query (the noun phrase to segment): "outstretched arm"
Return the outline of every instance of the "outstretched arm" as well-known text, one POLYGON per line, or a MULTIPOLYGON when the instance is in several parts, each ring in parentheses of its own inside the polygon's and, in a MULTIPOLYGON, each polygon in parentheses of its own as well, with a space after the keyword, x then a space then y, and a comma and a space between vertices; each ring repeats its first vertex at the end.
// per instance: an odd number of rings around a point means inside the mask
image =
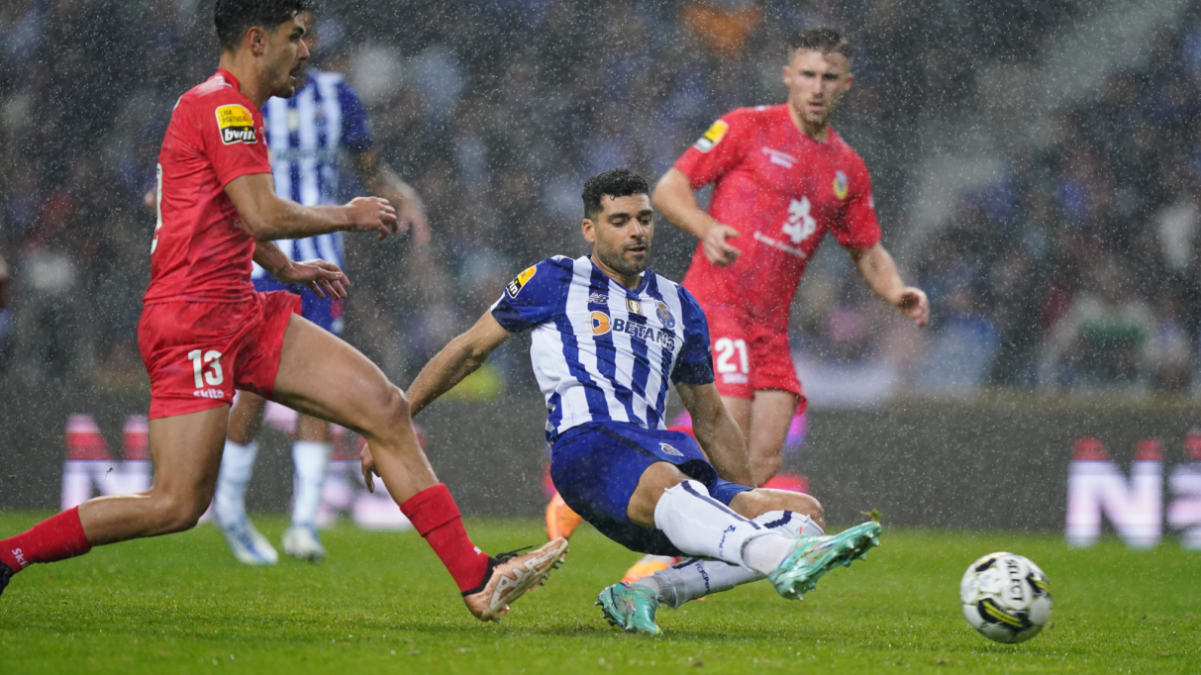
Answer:
POLYGON ((929 320, 929 304, 925 293, 918 288, 905 286, 900 276, 893 258, 880 242, 868 248, 849 250, 850 256, 866 284, 875 294, 913 320, 918 327, 925 326, 929 320))
POLYGON ((724 266, 734 263, 741 251, 727 241, 739 235, 735 228, 720 223, 701 208, 696 200, 690 180, 684 172, 673 167, 657 182, 652 197, 653 205, 674 225, 700 239, 707 259, 716 266, 724 266))
MULTIPOLYGON (((510 333, 499 324, 489 311, 484 314, 471 329, 455 338, 426 364, 406 393, 409 403, 411 416, 416 414, 481 366, 492 352, 509 337, 510 333)), ((360 453, 362 475, 369 491, 374 491, 373 473, 377 475, 373 456, 369 446, 364 446, 360 453)))
POLYGON ((274 177, 267 172, 240 176, 227 184, 225 190, 238 212, 241 228, 256 239, 265 240, 308 237, 339 231, 378 232, 381 240, 397 228, 395 211, 386 200, 375 197, 359 197, 342 206, 321 206, 307 207, 275 195, 274 177))
POLYGON ((425 245, 430 240, 430 232, 423 204, 416 191, 404 181, 384 162, 380 160, 374 149, 357 154, 351 154, 351 160, 358 176, 369 191, 386 199, 397 209, 398 226, 401 232, 408 232, 411 227, 414 244, 425 245))
POLYGON ((714 384, 694 385, 678 383, 676 388, 685 407, 693 419, 693 431, 721 478, 746 486, 755 487, 749 457, 741 430, 724 405, 714 384))
POLYGON ((489 311, 484 314, 471 329, 455 338, 427 363, 406 392, 412 416, 416 414, 481 366, 490 354, 512 335, 499 324, 489 311))

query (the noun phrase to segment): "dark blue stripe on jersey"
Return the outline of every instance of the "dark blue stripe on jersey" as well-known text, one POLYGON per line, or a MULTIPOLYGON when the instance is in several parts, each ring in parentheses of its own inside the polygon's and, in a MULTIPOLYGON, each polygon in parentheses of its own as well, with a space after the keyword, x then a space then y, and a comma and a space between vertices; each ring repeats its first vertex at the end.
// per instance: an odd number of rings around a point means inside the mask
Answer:
POLYGON ((314 81, 311 86, 313 98, 313 109, 315 118, 313 122, 316 134, 316 148, 320 159, 314 168, 316 174, 318 195, 321 195, 322 203, 333 203, 333 194, 327 191, 327 158, 323 155, 328 146, 328 132, 329 116, 324 114, 322 110, 323 102, 321 88, 314 81))
POLYGON ((583 385, 590 415, 597 420, 609 419, 608 410, 604 392, 594 382, 580 361, 578 341, 575 335, 574 330, 565 312, 558 312, 554 320, 563 344, 563 354, 571 376, 583 385))
POLYGON ((344 80, 338 83, 338 100, 341 110, 343 119, 341 144, 351 152, 357 154, 361 154, 372 148, 373 144, 363 104, 356 94, 344 80))
MULTIPOLYGON (((648 400, 646 393, 646 388, 650 371, 647 342, 643 340, 631 340, 632 348, 635 356, 633 365, 632 380, 633 392, 644 400, 648 400)), ((646 427, 650 429, 658 428, 660 417, 657 409, 651 408, 647 411, 646 427)), ((630 313, 628 319, 629 323, 647 325, 646 315, 630 313)), ((643 312, 648 311, 644 303, 643 312)))
MULTIPOLYGON (((616 356, 617 352, 613 332, 609 332, 595 337, 598 370, 609 382, 614 391, 614 396, 623 406, 630 422, 641 425, 643 423, 640 417, 635 414, 633 406, 633 392, 617 380, 616 356)), ((589 295, 600 294, 610 296, 610 278, 593 264, 590 280, 589 295)), ((608 304, 588 302, 589 311, 603 311, 609 315, 608 304)), ((637 344, 638 341, 631 338, 632 343, 637 344)))
MULTIPOLYGON (((655 403, 656 412, 660 415, 665 411, 667 395, 670 384, 670 374, 673 368, 675 350, 661 346, 661 362, 660 366, 661 388, 655 403)), ((657 276, 647 270, 646 274, 649 279, 646 289, 646 295, 660 301, 664 301, 657 282, 657 276)))
MULTIPOLYGON (((285 123, 288 127, 288 146, 291 151, 300 148, 299 124, 293 130, 288 123, 293 114, 298 115, 297 106, 298 99, 305 89, 312 87, 311 83, 295 95, 287 100, 287 108, 285 116, 285 123)), ((291 177, 290 183, 292 194, 288 198, 299 203, 303 203, 301 188, 301 168, 302 162, 299 152, 295 152, 289 166, 291 177)))

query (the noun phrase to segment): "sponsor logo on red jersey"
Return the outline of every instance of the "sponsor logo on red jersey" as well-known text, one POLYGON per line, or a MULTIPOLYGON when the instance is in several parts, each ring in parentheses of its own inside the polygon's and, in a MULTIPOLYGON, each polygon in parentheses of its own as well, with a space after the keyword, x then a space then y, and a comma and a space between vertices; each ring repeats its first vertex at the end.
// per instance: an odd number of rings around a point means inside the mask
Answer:
POLYGON ((835 195, 839 200, 843 200, 847 197, 849 190, 849 186, 847 174, 842 171, 837 171, 833 183, 833 190, 835 195))
POLYGON ((215 111, 221 138, 223 144, 241 143, 252 144, 257 143, 257 138, 255 133, 253 116, 249 110, 240 104, 228 104, 217 107, 215 111))
POLYGON ((706 153, 713 149, 722 139, 726 134, 729 128, 728 123, 723 120, 717 120, 711 126, 696 142, 693 146, 700 151, 706 153))

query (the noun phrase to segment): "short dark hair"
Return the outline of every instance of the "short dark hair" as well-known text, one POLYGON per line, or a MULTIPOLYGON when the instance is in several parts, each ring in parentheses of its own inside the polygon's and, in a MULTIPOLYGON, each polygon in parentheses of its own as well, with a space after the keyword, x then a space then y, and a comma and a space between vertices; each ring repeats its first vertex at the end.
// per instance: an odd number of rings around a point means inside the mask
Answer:
POLYGON ((801 49, 812 50, 824 53, 837 53, 846 57, 848 61, 852 59, 853 53, 852 45, 847 37, 843 32, 836 28, 823 26, 806 29, 795 36, 789 43, 789 51, 790 55, 801 49))
POLYGON ((245 32, 253 26, 269 29, 274 29, 298 14, 313 9, 309 0, 216 0, 214 11, 214 22, 219 42, 222 50, 233 50, 237 48, 245 32))
POLYGON ((585 217, 594 220, 596 215, 603 211, 602 198, 607 195, 614 198, 643 194, 649 195, 650 190, 649 185, 645 178, 624 168, 618 168, 593 176, 586 181, 582 195, 585 217))

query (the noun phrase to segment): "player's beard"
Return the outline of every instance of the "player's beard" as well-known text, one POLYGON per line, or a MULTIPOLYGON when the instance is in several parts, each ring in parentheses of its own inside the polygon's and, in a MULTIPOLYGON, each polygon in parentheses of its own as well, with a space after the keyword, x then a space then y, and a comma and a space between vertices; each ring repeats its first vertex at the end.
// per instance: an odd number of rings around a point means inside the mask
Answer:
POLYGON ((634 277, 643 273, 649 265, 650 251, 650 241, 643 243, 646 247, 646 253, 641 260, 631 260, 624 257, 624 248, 612 248, 598 245, 595 250, 595 254, 606 266, 624 276, 634 277))

